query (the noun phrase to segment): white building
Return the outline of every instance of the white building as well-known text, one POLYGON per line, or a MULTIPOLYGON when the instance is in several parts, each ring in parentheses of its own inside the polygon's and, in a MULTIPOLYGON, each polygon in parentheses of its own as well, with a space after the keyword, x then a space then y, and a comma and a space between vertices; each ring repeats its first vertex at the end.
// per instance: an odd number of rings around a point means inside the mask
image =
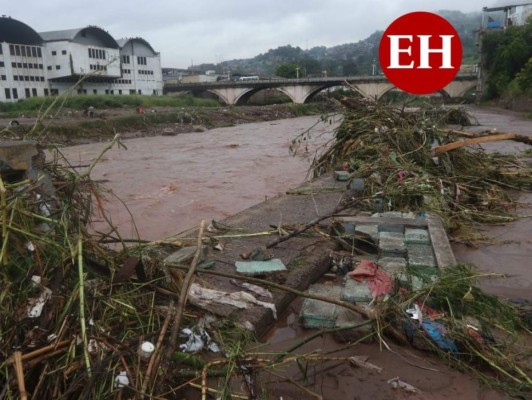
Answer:
POLYGON ((10 18, 0 17, 0 88, 0 101, 13 101, 24 98, 64 93, 77 83, 77 94, 138 94, 143 95, 162 94, 163 85, 162 72, 159 53, 155 52, 148 42, 140 38, 116 40, 106 31, 96 26, 66 30, 37 33, 33 29, 19 21, 10 18))
POLYGON ((46 76, 46 64, 42 39, 35 30, 21 22, 10 18, 0 17, 0 102, 12 101, 33 96, 44 96, 49 94, 49 88, 46 76))
POLYGON ((122 78, 115 80, 114 86, 118 93, 139 94, 148 94, 161 95, 163 90, 163 81, 160 54, 156 52, 148 42, 141 38, 131 38, 127 39, 119 39, 122 78))

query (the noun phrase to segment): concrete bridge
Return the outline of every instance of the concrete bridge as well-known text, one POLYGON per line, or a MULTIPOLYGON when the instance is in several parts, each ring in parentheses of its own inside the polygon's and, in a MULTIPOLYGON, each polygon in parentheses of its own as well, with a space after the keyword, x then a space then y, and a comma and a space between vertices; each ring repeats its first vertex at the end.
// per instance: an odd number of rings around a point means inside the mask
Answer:
MULTIPOLYGON (((377 100, 395 87, 385 76, 358 76, 353 77, 306 78, 292 79, 279 79, 211 82, 195 83, 168 84, 164 85, 164 93, 177 92, 190 92, 196 94, 207 91, 217 95, 226 105, 238 105, 245 104, 252 95, 266 89, 276 89, 285 94, 295 103, 306 103, 314 96, 323 90, 331 87, 340 86, 347 82, 354 87, 364 97, 377 100)), ((468 73, 466 74, 458 74, 452 82, 440 91, 445 100, 463 97, 466 92, 477 85, 477 73, 468 73)))

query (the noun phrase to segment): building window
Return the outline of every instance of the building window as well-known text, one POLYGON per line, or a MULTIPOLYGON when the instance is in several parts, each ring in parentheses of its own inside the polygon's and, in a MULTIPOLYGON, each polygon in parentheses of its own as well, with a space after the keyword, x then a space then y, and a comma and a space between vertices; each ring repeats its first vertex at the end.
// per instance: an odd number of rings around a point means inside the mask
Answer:
POLYGON ((30 76, 30 81, 35 81, 35 77, 34 76, 30 76))
POLYGON ((67 51, 66 50, 62 50, 62 55, 66 55, 67 53, 67 51))
POLYGON ((41 70, 43 69, 43 64, 38 64, 38 69, 42 69, 41 70))
POLYGON ((10 51, 10 55, 13 56, 15 55, 14 45, 10 44, 9 47, 10 51))
POLYGON ((137 63, 140 65, 147 65, 147 59, 148 58, 144 57, 139 56, 138 58, 137 56, 137 63))
MULTIPOLYGON (((0 61, 0 67, 5 67, 4 61, 0 61)), ((0 47, 1 49, 1 45, 0 47)))
POLYGON ((58 95, 59 93, 58 89, 51 89, 51 95, 58 95))
POLYGON ((93 89, 93 94, 96 95, 97 95, 98 92, 97 89, 93 89))
POLYGON ((37 96, 37 89, 36 88, 32 88, 32 94, 33 96, 37 96))
POLYGON ((49 96, 49 92, 47 88, 45 88, 44 91, 44 96, 49 96))
POLYGON ((35 47, 31 47, 31 50, 32 56, 36 58, 37 56, 37 48, 35 47))
POLYGON ((18 93, 16 88, 14 88, 12 89, 13 99, 18 99, 18 93))
POLYGON ((120 95, 122 95, 122 91, 120 88, 118 91, 119 96, 120 95))
POLYGON ((31 97, 30 90, 29 88, 25 88, 25 97, 27 98, 31 97))
POLYGON ((50 64, 48 67, 47 65, 47 70, 51 71, 52 70, 52 66, 50 64))
POLYGON ((42 58, 42 52, 40 47, 37 47, 37 53, 39 58, 42 58))
POLYGON ((30 77, 28 76, 24 76, 24 80, 27 81, 31 80, 30 79, 30 77))
POLYGON ((130 89, 129 91, 130 95, 135 95, 136 93, 137 92, 133 89, 130 89))
POLYGON ((5 88, 5 95, 6 99, 11 99, 11 93, 9 88, 5 88))
POLYGON ((18 62, 20 63, 17 63, 17 67, 20 68, 22 68, 22 63, 18 62))
POLYGON ((56 65, 56 70, 60 70, 61 68, 61 66, 60 65, 56 65))
POLYGON ((21 46, 21 54, 22 56, 26 56, 26 48, 25 46, 21 46))
POLYGON ((13 78, 15 81, 18 81, 18 75, 14 75, 13 78))
POLYGON ((55 50, 51 52, 52 57, 53 56, 56 56, 57 54, 57 53, 55 50))
POLYGON ((122 63, 126 64, 130 64, 130 56, 128 55, 123 55, 122 58, 122 63))
POLYGON ((6 79, 6 75, 2 75, 1 74, 0 79, 5 81, 6 79))
POLYGON ((27 63, 23 63, 22 66, 24 68, 28 68, 28 64, 27 63))
POLYGON ((16 62, 12 62, 12 67, 14 68, 18 67, 17 66, 16 62))
POLYGON ((3 54, 2 44, 1 46, 0 44, 0 54, 3 54))
POLYGON ((21 55, 20 46, 16 45, 15 46, 15 53, 18 57, 19 56, 21 55))

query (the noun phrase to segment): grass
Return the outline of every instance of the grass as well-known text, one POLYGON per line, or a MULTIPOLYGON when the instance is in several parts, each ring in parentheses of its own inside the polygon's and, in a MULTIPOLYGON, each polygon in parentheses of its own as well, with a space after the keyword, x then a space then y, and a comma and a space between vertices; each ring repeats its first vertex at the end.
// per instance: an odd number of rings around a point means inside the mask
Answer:
MULTIPOLYGON (((91 96, 85 95, 78 95, 65 98, 62 109, 83 110, 91 106, 97 109, 134 107, 141 105, 145 107, 172 107, 176 108, 189 107, 218 107, 219 103, 215 100, 211 99, 201 99, 190 95, 178 96, 163 96, 99 95, 91 96)), ((20 113, 30 114, 39 112, 39 110, 44 110, 56 97, 31 97, 33 98, 24 99, 14 103, 0 103, 0 113, 5 113, 4 116, 8 117, 15 117, 20 116, 20 113)))

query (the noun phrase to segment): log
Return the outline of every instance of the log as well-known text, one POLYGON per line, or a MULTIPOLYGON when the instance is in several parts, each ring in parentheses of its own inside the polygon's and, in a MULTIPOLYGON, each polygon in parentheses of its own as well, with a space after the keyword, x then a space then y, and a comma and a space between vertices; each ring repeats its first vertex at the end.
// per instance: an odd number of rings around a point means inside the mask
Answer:
POLYGON ((467 139, 450 143, 438 147, 434 149, 434 156, 437 156, 446 152, 450 151, 455 150, 462 147, 471 145, 476 144, 504 140, 514 140, 520 136, 513 133, 507 133, 505 134, 501 134, 485 136, 480 137, 476 138, 467 139))

